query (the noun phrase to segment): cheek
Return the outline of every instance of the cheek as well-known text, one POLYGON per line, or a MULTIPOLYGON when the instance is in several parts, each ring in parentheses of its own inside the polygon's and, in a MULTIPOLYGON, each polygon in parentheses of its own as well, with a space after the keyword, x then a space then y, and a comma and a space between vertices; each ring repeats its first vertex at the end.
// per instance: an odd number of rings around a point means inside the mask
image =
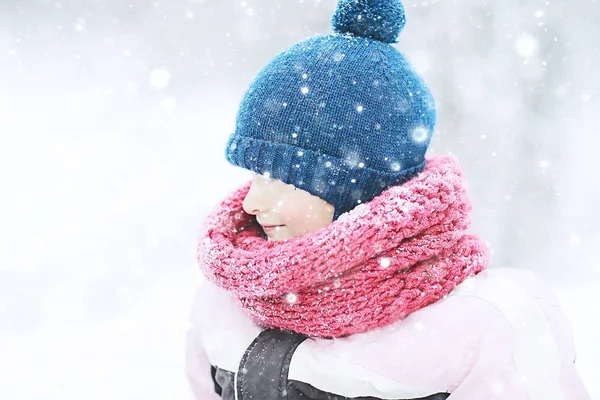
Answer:
POLYGON ((296 233, 307 233, 321 228, 331 221, 325 221, 324 210, 310 199, 294 199, 294 201, 287 202, 281 210, 281 214, 289 230, 296 233))
POLYGON ((280 210, 280 212, 286 225, 289 227, 296 226, 300 224, 305 224, 311 219, 309 210, 307 205, 302 202, 295 201, 291 202, 291 201, 285 204, 280 210))

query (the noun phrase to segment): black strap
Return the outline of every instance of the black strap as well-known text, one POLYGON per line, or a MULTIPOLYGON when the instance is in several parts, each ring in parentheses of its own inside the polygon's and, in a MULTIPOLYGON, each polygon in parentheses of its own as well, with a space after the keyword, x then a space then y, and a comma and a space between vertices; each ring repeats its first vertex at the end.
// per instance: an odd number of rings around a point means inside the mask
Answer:
POLYGON ((261 332, 247 349, 240 363, 238 372, 236 389, 239 400, 280 399, 287 399, 287 388, 289 368, 292 356, 297 347, 305 340, 307 336, 292 332, 275 329, 268 329, 261 332))
POLYGON ((222 395, 222 388, 216 380, 217 368, 211 365, 211 375, 214 387, 215 392, 220 396, 222 395))
MULTIPOLYGON (((366 397, 356 397, 350 398, 332 393, 322 391, 306 383, 290 380, 288 386, 288 396, 289 400, 383 400, 380 398, 368 396, 366 397)), ((407 400, 445 400, 451 395, 448 393, 439 393, 423 398, 404 399, 407 400)))
MULTIPOLYGON (((211 372, 215 386, 215 391, 225 400, 233 400, 237 391, 237 400, 381 400, 372 396, 349 398, 332 393, 328 393, 315 388, 309 384, 288 379, 290 363, 295 350, 308 337, 296 333, 274 329, 268 329, 261 332, 246 350, 240 363, 237 375, 232 372, 218 368, 212 367, 211 372)), ((410 400, 443 400, 449 397, 451 393, 437 393, 423 398, 410 400)))

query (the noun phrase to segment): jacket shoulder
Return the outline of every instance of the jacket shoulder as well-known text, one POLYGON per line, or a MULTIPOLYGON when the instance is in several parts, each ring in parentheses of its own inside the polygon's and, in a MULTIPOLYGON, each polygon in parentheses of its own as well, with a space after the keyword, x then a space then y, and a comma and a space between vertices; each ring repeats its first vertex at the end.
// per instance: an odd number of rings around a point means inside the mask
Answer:
POLYGON ((549 287, 540 277, 531 271, 509 268, 496 268, 486 270, 474 277, 468 279, 458 286, 450 295, 457 297, 472 297, 486 302, 498 310, 502 317, 509 325, 513 334, 516 339, 526 340, 524 336, 539 335, 550 336, 563 354, 573 359, 575 354, 571 325, 561 307, 557 298, 549 287))

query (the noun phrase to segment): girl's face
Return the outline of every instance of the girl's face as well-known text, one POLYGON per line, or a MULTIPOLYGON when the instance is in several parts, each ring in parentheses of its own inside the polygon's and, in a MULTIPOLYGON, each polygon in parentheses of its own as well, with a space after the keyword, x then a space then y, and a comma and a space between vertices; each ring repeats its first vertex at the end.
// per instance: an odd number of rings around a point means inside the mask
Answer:
POLYGON ((280 241, 302 236, 308 233, 316 231, 326 226, 332 222, 334 213, 334 206, 311 194, 292 185, 255 173, 250 189, 242 204, 245 212, 256 216, 258 222, 263 228, 268 240, 280 241))

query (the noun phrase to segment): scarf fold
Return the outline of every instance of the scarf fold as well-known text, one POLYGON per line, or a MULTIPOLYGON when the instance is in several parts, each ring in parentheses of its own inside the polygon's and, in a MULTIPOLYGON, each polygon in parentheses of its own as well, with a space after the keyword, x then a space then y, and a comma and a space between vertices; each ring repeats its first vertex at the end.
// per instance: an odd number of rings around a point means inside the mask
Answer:
POLYGON ((466 234, 471 207, 458 163, 452 157, 429 158, 424 172, 402 185, 389 188, 377 197, 342 215, 328 226, 304 236, 283 241, 266 241, 262 235, 262 229, 253 215, 246 214, 242 208, 243 201, 250 188, 250 182, 231 194, 207 219, 198 243, 198 261, 207 278, 236 297, 244 310, 262 325, 290 330, 311 336, 324 337, 339 337, 367 331, 390 324, 448 295, 459 283, 483 270, 488 262, 488 250, 477 236, 466 234))

